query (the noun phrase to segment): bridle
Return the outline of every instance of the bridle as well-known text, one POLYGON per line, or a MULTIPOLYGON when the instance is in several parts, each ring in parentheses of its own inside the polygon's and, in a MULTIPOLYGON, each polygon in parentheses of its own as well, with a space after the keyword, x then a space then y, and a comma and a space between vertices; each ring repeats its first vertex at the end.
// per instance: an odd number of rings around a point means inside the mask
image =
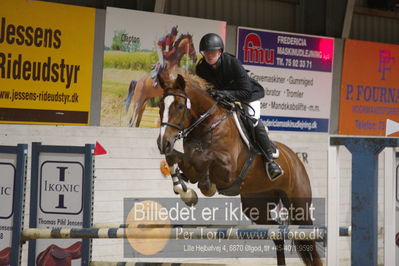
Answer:
POLYGON ((180 131, 184 130, 182 124, 186 117, 188 108, 187 104, 189 103, 190 105, 190 101, 189 99, 186 95, 177 93, 168 93, 163 96, 162 101, 168 96, 176 96, 181 97, 185 99, 185 107, 183 115, 181 118, 181 119, 178 124, 175 124, 167 122, 163 122, 161 123, 161 127, 164 126, 169 126, 175 128, 180 131))
MULTIPOLYGON (((194 129, 213 113, 216 109, 218 102, 216 102, 203 114, 193 123, 188 127, 184 129, 183 128, 182 124, 185 118, 186 118, 187 112, 191 107, 190 99, 185 95, 184 94, 174 93, 168 93, 164 95, 162 101, 165 97, 170 96, 176 96, 181 97, 185 99, 185 109, 182 117, 179 123, 180 124, 175 124, 167 122, 163 122, 162 121, 161 126, 169 126, 175 128, 179 130, 179 134, 175 137, 176 140, 184 138, 186 138, 192 131, 194 129), (187 105, 189 104, 190 106, 187 105)), ((221 118, 217 121, 212 124, 205 133, 206 134, 210 132, 215 128, 224 120, 235 111, 232 109, 221 118)))

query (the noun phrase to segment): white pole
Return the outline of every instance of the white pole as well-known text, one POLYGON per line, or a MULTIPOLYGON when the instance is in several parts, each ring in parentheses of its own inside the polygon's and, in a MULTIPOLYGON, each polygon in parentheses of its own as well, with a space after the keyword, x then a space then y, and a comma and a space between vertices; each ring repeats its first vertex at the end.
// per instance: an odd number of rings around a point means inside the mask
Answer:
POLYGON ((339 146, 330 146, 328 149, 328 181, 327 204, 327 226, 328 230, 327 245, 327 265, 332 266, 340 265, 339 260, 339 206, 340 192, 339 159, 338 157, 339 153, 339 146))
POLYGON ((395 253, 396 255, 395 236, 396 232, 395 231, 396 223, 395 219, 396 213, 396 197, 395 193, 396 165, 395 151, 394 148, 386 148, 384 152, 384 213, 385 218, 384 225, 384 265, 395 265, 395 253))

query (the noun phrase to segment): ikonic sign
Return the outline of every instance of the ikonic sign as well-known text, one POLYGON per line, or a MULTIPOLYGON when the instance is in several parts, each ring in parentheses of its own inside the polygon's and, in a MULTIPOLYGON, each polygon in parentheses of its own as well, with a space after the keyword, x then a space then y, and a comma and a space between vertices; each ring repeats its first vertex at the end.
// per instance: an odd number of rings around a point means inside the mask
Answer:
POLYGON ((78 162, 68 162, 46 161, 41 164, 40 179, 40 198, 39 200, 40 208, 43 213, 66 214, 78 214, 81 212, 83 205, 82 193, 84 169, 82 164, 78 162))
MULTIPOLYGON (((32 148, 32 162, 31 191, 37 191, 37 193, 32 193, 30 201, 31 206, 30 223, 30 228, 50 228, 54 229, 90 227, 91 223, 92 176, 93 172, 92 166, 93 154, 92 156, 93 145, 87 144, 83 147, 69 146, 46 146, 39 143, 33 143, 32 148)), ((28 265, 48 265, 52 258, 49 254, 49 250, 57 250, 70 255, 64 258, 64 262, 72 260, 72 265, 89 265, 90 249, 90 241, 79 239, 40 239, 29 242, 29 246, 28 265)))
POLYGON ((0 210, 0 218, 2 219, 6 219, 11 217, 13 212, 13 196, 15 176, 15 168, 13 164, 9 163, 0 162, 0 176, 1 180, 0 187, 0 202, 2 202, 0 210))
POLYGON ((12 246, 11 245, 12 236, 13 214, 13 201, 15 181, 16 168, 12 163, 6 162, 0 162, 0 218, 0 252, 1 252, 12 246))

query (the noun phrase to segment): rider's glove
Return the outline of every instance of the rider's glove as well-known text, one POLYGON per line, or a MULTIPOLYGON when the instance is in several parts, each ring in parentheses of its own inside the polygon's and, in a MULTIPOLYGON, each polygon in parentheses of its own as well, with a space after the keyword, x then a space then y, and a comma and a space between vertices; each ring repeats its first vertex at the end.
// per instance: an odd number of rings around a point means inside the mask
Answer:
POLYGON ((231 93, 230 91, 226 90, 209 89, 208 92, 216 101, 220 101, 224 100, 228 102, 233 102, 237 100, 231 93))
POLYGON ((237 101, 237 100, 233 95, 231 91, 227 90, 221 90, 223 91, 219 91, 219 97, 223 100, 227 100, 225 101, 232 102, 237 101))

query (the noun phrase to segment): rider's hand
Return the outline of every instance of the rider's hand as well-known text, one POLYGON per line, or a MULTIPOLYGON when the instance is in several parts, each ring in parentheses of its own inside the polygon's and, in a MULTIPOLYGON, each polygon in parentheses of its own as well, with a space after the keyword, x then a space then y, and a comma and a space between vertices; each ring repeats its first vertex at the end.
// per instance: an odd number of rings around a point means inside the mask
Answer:
POLYGON ((231 91, 225 90, 219 90, 212 88, 213 89, 208 89, 208 93, 217 101, 221 101, 224 100, 229 102, 233 102, 237 100, 236 99, 230 92, 231 91))
POLYGON ((211 88, 207 90, 208 94, 213 97, 215 97, 217 95, 218 91, 217 89, 211 88))
POLYGON ((227 90, 222 90, 218 92, 218 96, 223 100, 225 100, 229 102, 233 102, 237 100, 232 94, 231 91, 227 90))

